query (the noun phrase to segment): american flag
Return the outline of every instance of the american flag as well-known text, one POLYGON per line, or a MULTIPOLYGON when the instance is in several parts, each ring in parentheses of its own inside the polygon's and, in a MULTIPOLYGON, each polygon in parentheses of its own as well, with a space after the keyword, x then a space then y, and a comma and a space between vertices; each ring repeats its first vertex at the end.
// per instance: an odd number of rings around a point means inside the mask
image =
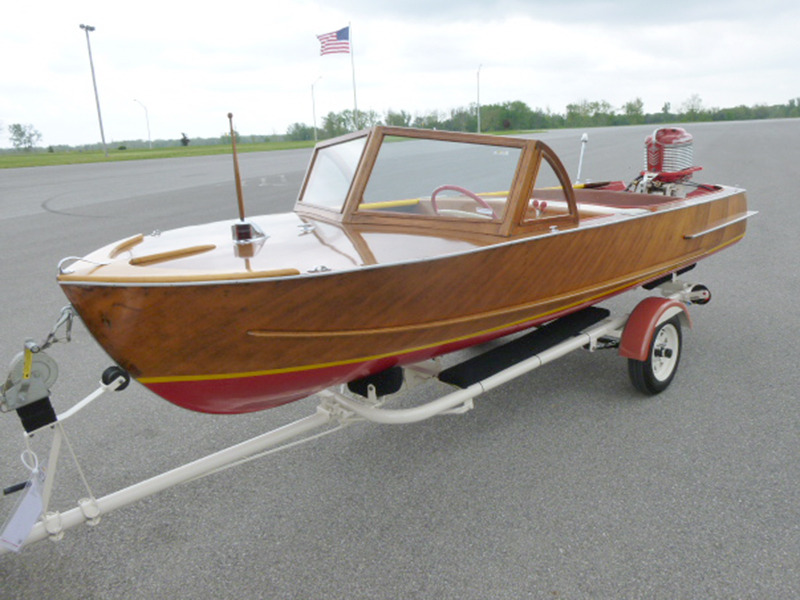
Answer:
POLYGON ((336 53, 350 53, 349 32, 349 26, 336 31, 329 33, 318 35, 317 36, 321 44, 321 55, 336 53))

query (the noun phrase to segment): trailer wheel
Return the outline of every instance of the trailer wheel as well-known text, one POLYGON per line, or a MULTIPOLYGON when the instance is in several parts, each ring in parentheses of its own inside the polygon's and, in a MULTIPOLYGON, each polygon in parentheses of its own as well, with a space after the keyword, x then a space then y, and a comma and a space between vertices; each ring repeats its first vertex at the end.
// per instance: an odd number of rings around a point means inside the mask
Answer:
POLYGON ((675 316, 658 325, 654 330, 647 359, 643 361, 628 359, 628 373, 633 386, 639 391, 648 395, 655 395, 665 390, 671 383, 677 371, 679 362, 682 343, 681 325, 679 318, 675 316))

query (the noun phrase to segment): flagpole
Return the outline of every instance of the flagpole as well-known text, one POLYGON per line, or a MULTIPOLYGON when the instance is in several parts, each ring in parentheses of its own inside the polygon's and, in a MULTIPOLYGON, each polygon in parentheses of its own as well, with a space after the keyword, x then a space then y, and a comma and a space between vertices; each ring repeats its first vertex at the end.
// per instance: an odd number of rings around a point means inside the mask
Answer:
POLYGON ((356 89, 356 85, 354 61, 354 51, 352 29, 350 21, 348 27, 350 41, 350 45, 351 63, 353 84, 354 106, 354 119, 355 131, 359 130, 359 124, 357 104, 356 89))

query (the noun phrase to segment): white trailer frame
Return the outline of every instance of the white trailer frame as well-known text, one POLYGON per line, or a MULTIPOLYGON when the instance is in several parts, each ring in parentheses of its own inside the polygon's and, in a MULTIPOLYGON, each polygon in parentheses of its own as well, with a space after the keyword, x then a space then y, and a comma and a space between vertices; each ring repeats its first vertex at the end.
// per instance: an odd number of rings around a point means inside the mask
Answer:
MULTIPOLYGON (((62 539, 65 531, 84 523, 95 526, 103 515, 175 486, 259 457, 269 452, 289 447, 334 431, 353 422, 366 421, 383 424, 408 424, 447 414, 461 414, 471 409, 475 398, 497 387, 581 348, 596 351, 599 341, 620 341, 630 314, 619 318, 610 317, 576 334, 569 339, 465 388, 447 394, 437 399, 412 408, 396 409, 382 408, 386 398, 377 398, 374 386, 369 386, 368 397, 361 399, 332 388, 319 393, 320 402, 313 413, 294 422, 99 498, 94 497, 67 440, 67 444, 89 493, 89 497, 80 499, 77 506, 64 512, 48 510, 62 441, 66 440, 63 423, 105 393, 126 386, 125 377, 118 377, 109 383, 101 383, 99 388, 56 418, 55 422, 39 429, 35 433, 51 428, 53 435, 42 494, 43 510, 41 516, 20 548, 49 537, 54 540, 62 539), (332 424, 339 426, 313 436, 309 434, 332 424)), ((706 288, 685 283, 674 278, 660 286, 664 297, 689 305, 693 303, 704 304, 711 297, 706 288)), ((441 369, 436 360, 404 368, 404 391, 436 377, 441 369)), ((676 315, 672 309, 663 315, 656 315, 654 326, 676 315)), ((10 551, 0 545, 0 555, 10 551)), ((652 335, 653 326, 645 335, 652 335)), ((35 432, 26 432, 26 437, 35 432)))

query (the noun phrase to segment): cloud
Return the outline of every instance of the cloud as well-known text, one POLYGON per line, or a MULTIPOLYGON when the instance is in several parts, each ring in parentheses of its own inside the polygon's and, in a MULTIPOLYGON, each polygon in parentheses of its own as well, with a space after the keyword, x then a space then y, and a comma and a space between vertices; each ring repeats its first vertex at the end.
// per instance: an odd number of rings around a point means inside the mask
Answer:
POLYGON ((707 0, 701 3, 694 0, 672 0, 667 3, 646 4, 638 0, 562 0, 555 2, 548 0, 436 0, 405 0, 401 3, 386 3, 369 0, 338 0, 336 5, 339 10, 356 18, 384 18, 396 21, 445 23, 502 21, 521 16, 541 21, 557 22, 570 26, 593 24, 615 30, 620 36, 629 33, 618 29, 633 24, 670 26, 693 22, 721 23, 732 20, 759 21, 772 21, 776 15, 797 14, 799 6, 792 0, 765 0, 759 3, 748 0, 707 0))
POLYGON ((605 100, 617 107, 640 96, 648 112, 659 111, 666 101, 678 106, 695 93, 709 106, 786 102, 800 93, 795 85, 800 9, 792 2, 768 0, 757 4, 738 0, 697 3, 681 0, 646 8, 634 0, 600 1, 451 0, 380 3, 370 0, 340 0, 336 3, 229 0, 222 5, 145 0, 125 5, 96 0, 48 4, 16 3, 5 9, 0 28, 0 52, 7 57, 0 82, 0 121, 30 123, 43 133, 45 144, 93 142, 99 137, 85 36, 78 26, 81 22, 96 26, 91 42, 107 138, 117 140, 145 137, 144 111, 134 98, 147 105, 153 137, 175 138, 184 130, 192 137, 218 136, 225 128, 225 113, 235 112, 239 130, 248 133, 282 133, 291 122, 312 122, 311 83, 315 83, 316 116, 353 107, 351 55, 320 56, 316 35, 351 24, 359 108, 383 113, 390 108, 418 113, 464 107, 476 101, 479 65, 482 104, 521 100, 532 106, 563 112, 567 104, 583 100, 605 100))

